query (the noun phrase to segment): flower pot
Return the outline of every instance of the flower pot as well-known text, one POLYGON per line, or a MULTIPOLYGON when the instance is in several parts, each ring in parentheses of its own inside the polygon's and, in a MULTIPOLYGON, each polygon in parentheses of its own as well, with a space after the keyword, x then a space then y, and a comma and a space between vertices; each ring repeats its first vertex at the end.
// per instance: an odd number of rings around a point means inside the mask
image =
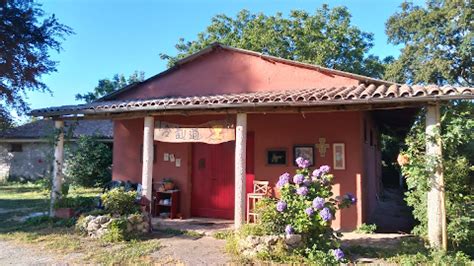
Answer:
POLYGON ((54 210, 54 216, 59 218, 68 219, 73 217, 74 215, 74 209, 72 208, 58 208, 54 210))
POLYGON ((165 191, 174 189, 174 183, 170 182, 165 182, 164 185, 165 191))

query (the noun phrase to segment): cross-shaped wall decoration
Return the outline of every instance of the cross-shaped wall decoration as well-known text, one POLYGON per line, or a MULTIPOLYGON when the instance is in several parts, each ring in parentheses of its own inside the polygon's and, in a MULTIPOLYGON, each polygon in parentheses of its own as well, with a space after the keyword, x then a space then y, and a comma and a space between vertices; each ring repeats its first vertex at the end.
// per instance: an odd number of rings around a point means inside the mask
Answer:
POLYGON ((330 145, 326 143, 326 139, 324 138, 319 138, 319 144, 316 144, 316 146, 319 152, 321 157, 325 157, 326 151, 329 147, 330 145))

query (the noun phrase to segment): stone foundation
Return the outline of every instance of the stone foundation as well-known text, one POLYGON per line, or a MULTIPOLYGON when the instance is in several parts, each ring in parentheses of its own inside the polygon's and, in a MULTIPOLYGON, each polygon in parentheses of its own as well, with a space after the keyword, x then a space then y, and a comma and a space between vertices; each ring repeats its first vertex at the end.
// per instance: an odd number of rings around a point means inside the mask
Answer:
POLYGON ((126 232, 133 234, 142 234, 147 233, 151 231, 150 220, 150 216, 147 214, 133 214, 125 217, 111 217, 107 215, 94 216, 90 215, 85 217, 82 221, 79 221, 77 226, 79 230, 85 233, 90 237, 95 238, 101 238, 108 230, 111 223, 121 219, 125 219, 126 223, 126 232))
POLYGON ((286 250, 290 250, 299 247, 303 244, 301 235, 297 234, 293 234, 291 235, 279 235, 257 236, 249 236, 242 238, 238 240, 238 249, 241 254, 245 257, 250 258, 255 257, 258 253, 275 251, 279 244, 286 250))

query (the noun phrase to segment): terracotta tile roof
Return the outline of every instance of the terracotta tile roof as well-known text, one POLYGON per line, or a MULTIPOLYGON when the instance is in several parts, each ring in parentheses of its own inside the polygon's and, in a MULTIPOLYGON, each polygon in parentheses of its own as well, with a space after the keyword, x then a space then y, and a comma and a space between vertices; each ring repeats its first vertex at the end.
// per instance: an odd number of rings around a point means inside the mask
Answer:
MULTIPOLYGON (((54 130, 54 121, 50 119, 45 119, 43 120, 39 120, 17 127, 0 132, 0 143, 2 139, 42 139, 50 137, 54 130)), ((77 138, 84 135, 91 136, 96 136, 105 139, 113 139, 113 125, 111 120, 80 120, 78 121, 66 121, 65 124, 66 130, 72 125, 74 125, 73 138, 77 138)))
POLYGON ((392 85, 377 85, 372 84, 366 85, 362 84, 357 86, 341 87, 335 87, 323 89, 308 89, 281 91, 275 91, 229 94, 187 97, 168 97, 153 99, 142 99, 118 101, 101 101, 88 104, 54 107, 34 110, 30 113, 35 116, 48 116, 74 114, 89 114, 160 110, 184 110, 230 108, 276 106, 308 106, 331 105, 385 103, 408 102, 412 101, 425 102, 436 100, 465 99, 474 99, 474 88, 446 86, 441 87, 433 85, 426 86, 392 85))

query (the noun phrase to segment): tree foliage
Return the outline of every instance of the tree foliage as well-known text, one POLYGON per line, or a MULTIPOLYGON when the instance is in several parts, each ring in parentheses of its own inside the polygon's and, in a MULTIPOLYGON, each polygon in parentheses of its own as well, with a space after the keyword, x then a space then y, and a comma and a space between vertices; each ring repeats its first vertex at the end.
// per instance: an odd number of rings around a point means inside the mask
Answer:
POLYGON ((161 54, 162 58, 168 60, 169 66, 173 65, 176 61, 200 50, 215 42, 219 42, 226 45, 255 51, 283 58, 327 67, 378 78, 384 74, 385 63, 391 62, 392 58, 386 58, 383 63, 377 56, 368 54, 373 45, 373 34, 362 31, 355 26, 351 25, 351 16, 347 8, 341 6, 331 9, 324 5, 313 14, 299 10, 291 11, 288 17, 284 17, 281 12, 270 16, 261 13, 253 14, 246 10, 240 11, 235 18, 223 14, 213 17, 211 23, 204 32, 199 33, 195 41, 187 41, 180 39, 176 47, 179 53, 175 56, 161 54))
POLYGON ((48 91, 47 86, 39 79, 43 75, 56 71, 57 62, 50 59, 50 50, 54 50, 58 52, 61 50, 61 41, 66 36, 73 33, 70 27, 60 23, 54 15, 46 16, 40 5, 31 0, 9 0, 0 2, 0 101, 20 112, 24 112, 28 109, 28 105, 24 99, 25 92, 30 90, 43 91, 48 91))
POLYGON ((122 74, 121 75, 117 74, 111 79, 106 78, 99 80, 97 85, 92 92, 81 94, 76 94, 75 98, 80 101, 84 101, 88 103, 92 102, 108 94, 134 83, 144 81, 144 72, 140 71, 136 71, 127 78, 122 74))
POLYGON ((386 32, 389 42, 396 45, 403 45, 400 57, 387 68, 386 78, 397 82, 422 83, 474 85, 473 61, 474 55, 474 5, 472 0, 426 0, 426 7, 417 6, 412 3, 406 2, 401 5, 401 11, 396 13, 389 18, 386 24, 386 32))
POLYGON ((112 149, 104 143, 99 141, 96 137, 88 136, 81 136, 77 142, 77 149, 73 150, 71 155, 66 162, 66 174, 73 184, 75 184, 86 187, 95 187, 102 186, 111 180, 112 149))
MULTIPOLYGON (((443 162, 446 197, 448 239, 452 247, 470 252, 473 257, 474 230, 474 211, 472 207, 474 203, 473 184, 474 178, 474 156, 474 122, 473 118, 474 110, 474 103, 470 101, 456 101, 448 104, 442 108, 441 131, 443 150, 443 162)), ((406 147, 403 152, 409 156, 410 163, 402 168, 408 187, 406 194, 406 201, 414 210, 413 215, 420 223, 414 228, 414 233, 424 236, 427 234, 427 193, 430 189, 427 168, 425 148, 426 142, 424 112, 422 112, 406 139, 406 147)))

